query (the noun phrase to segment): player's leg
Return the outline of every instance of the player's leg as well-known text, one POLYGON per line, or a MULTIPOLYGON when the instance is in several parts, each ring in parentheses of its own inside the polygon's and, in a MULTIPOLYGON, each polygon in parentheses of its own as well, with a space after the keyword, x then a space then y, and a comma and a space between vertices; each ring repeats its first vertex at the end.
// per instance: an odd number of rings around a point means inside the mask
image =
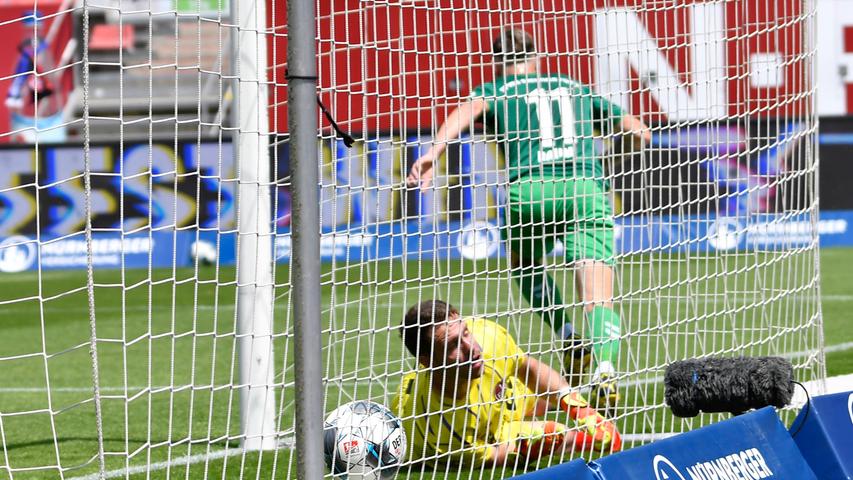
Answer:
POLYGON ((621 334, 621 319, 613 307, 613 268, 606 263, 594 260, 584 260, 577 263, 575 276, 578 294, 582 301, 590 339, 592 343, 594 370, 592 378, 593 386, 590 401, 596 406, 606 411, 617 404, 619 396, 615 378, 615 364, 618 358, 621 334))
POLYGON ((583 305, 588 337, 592 342, 594 374, 591 402, 599 408, 608 409, 616 404, 619 398, 615 380, 615 364, 618 357, 621 332, 621 320, 613 305, 613 281, 614 277, 613 232, 614 225, 609 200, 601 184, 595 180, 577 179, 571 187, 571 209, 575 217, 566 238, 566 257, 575 267, 577 293, 583 305))
POLYGON ((582 337, 576 333, 566 314, 560 291, 552 277, 548 275, 541 259, 522 259, 517 252, 510 250, 510 257, 512 277, 530 306, 539 313, 541 318, 552 327, 555 332, 563 342, 563 374, 572 386, 576 386, 580 384, 591 362, 592 352, 585 344, 582 337))
POLYGON ((555 332, 562 332, 567 321, 563 307, 563 302, 559 288, 553 278, 547 273, 542 259, 521 258, 518 252, 510 250, 510 258, 512 277, 530 307, 539 314, 541 318, 553 328, 555 332))
POLYGON ((553 248, 555 241, 553 229, 554 222, 547 219, 553 210, 543 203, 553 187, 538 178, 517 181, 510 185, 508 193, 509 200, 506 210, 506 227, 502 231, 510 250, 511 275, 525 299, 533 310, 558 333, 562 332, 567 319, 564 312, 562 296, 556 282, 546 271, 542 257, 553 248))

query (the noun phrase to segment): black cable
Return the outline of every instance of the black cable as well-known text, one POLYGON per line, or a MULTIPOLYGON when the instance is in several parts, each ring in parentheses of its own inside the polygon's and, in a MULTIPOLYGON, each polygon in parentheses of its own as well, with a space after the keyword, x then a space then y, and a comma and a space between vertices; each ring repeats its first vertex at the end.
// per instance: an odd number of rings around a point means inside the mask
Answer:
POLYGON ((355 141, 353 137, 352 137, 341 129, 335 121, 332 115, 323 103, 320 98, 319 93, 316 98, 319 106, 327 119, 335 130, 337 134, 341 137, 344 143, 347 148, 351 148, 355 141))
POLYGON ((810 404, 811 402, 809 393, 805 386, 801 383, 796 381, 791 382, 798 385, 802 388, 805 393, 807 398, 805 406, 806 410, 801 423, 795 432, 790 435, 793 438, 798 434, 805 424, 807 419, 810 411, 810 404))
MULTIPOLYGON (((322 101, 318 93, 316 96, 317 103, 326 118, 334 129, 338 136, 340 136, 347 148, 351 148, 355 141, 354 138, 342 130, 336 122, 330 111, 327 108, 322 101)), ((305 76, 291 75, 287 69, 285 72, 285 78, 288 80, 294 79, 303 80, 318 80, 318 76, 305 76)))

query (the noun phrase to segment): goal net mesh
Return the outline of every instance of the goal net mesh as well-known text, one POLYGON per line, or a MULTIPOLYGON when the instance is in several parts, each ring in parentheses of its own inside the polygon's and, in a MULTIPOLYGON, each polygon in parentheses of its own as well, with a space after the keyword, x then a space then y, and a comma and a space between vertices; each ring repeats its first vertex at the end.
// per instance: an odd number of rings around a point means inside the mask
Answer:
MULTIPOLYGON (((436 137, 440 126, 453 110, 476 96, 501 108, 499 87, 485 95, 476 88, 501 78, 492 42, 507 29, 525 30, 535 40, 540 75, 566 75, 651 126, 653 138, 642 151, 631 149, 617 131, 596 130, 591 134, 614 220, 613 310, 621 317, 620 350, 615 366, 621 399, 613 414, 630 447, 706 425, 725 416, 673 417, 664 403, 663 371, 671 361, 694 357, 782 355, 792 360, 799 381, 823 378, 818 290, 813 89, 812 5, 807 2, 582 2, 505 2, 484 0, 388 2, 320 7, 319 36, 320 93, 342 127, 359 141, 349 150, 326 122, 321 137, 321 206, 325 253, 331 260, 323 275, 327 409, 351 400, 370 398, 390 406, 404 374, 424 367, 403 347, 396 331, 408 308, 431 298, 449 302, 465 316, 486 318, 506 328, 524 352, 561 370, 565 343, 543 320, 548 313, 532 306, 513 277, 510 255, 512 235, 506 212, 511 202, 535 202, 535 197, 513 197, 512 149, 532 148, 505 136, 512 113, 463 120, 466 130, 438 159, 433 186, 423 191, 405 186, 413 162, 446 139, 436 137)), ((559 232, 561 219, 546 216, 539 226, 529 219, 519 234, 534 236, 529 243, 545 249, 545 270, 562 294, 562 302, 549 308, 563 311, 576 333, 593 343, 577 272, 580 258, 568 256, 562 241, 584 233, 582 224, 568 222, 567 235, 550 244, 536 232, 559 232)), ((425 459, 450 475, 469 478, 508 476, 529 467, 527 459, 493 470, 445 462, 472 452, 475 446, 450 441, 442 450, 411 442, 410 460, 425 459)), ((519 134, 531 144, 555 139, 554 134, 539 115, 539 128, 519 134)), ((451 421, 464 422, 453 403, 444 410, 429 410, 451 421)), ((472 411, 485 413, 494 399, 488 394, 472 411)), ((413 476, 429 470, 414 462, 402 469, 413 476)), ((563 115, 559 98, 550 98, 552 116, 563 115)), ((580 391, 589 392, 594 378, 579 377, 580 391)))
MULTIPOLYGON (((318 95, 341 131, 318 111, 318 138, 324 412, 354 400, 371 400, 391 407, 405 374, 430 371, 403 346, 399 328, 409 307, 433 298, 449 302, 466 318, 483 318, 504 328, 526 354, 562 372, 565 343, 544 319, 562 314, 588 348, 602 342, 580 291, 585 254, 571 255, 575 235, 612 236, 612 311, 621 321, 610 333, 620 346, 612 362, 620 400, 610 413, 629 448, 728 418, 722 414, 676 419, 664 403, 663 372, 668 363, 685 358, 775 355, 789 358, 800 382, 825 378, 819 294, 813 2, 574 0, 341 0, 316 3, 318 95), (540 75, 560 76, 649 125, 652 139, 636 149, 616 127, 576 131, 574 141, 586 143, 611 227, 591 232, 565 221, 526 221, 522 226, 562 298, 545 308, 531 304, 513 276, 508 209, 513 200, 512 154, 494 116, 465 120, 465 132, 438 157, 433 185, 423 191, 405 184, 413 162, 444 141, 436 132, 452 111, 503 75, 492 54, 494 39, 509 28, 525 31, 535 40, 540 75)), ((268 0, 258 27, 234 18, 248 13, 225 0, 43 0, 0 7, 0 29, 10 41, 0 85, 7 93, 0 122, 0 253, 0 366, 0 478, 129 478, 135 475, 194 478, 296 477, 294 348, 291 285, 291 176, 287 128, 286 1, 268 0), (268 350, 271 395, 276 450, 254 451, 241 414, 241 344, 268 350), (256 306, 244 320, 267 308, 273 318, 269 334, 240 327, 237 303, 247 293, 256 306), (273 210, 247 234, 239 222, 257 210, 243 192, 269 197, 273 210), (273 257, 238 258, 246 241, 271 242, 273 257), (245 177, 248 164, 270 169, 270 177, 245 177), (257 106, 253 123, 242 122, 253 100, 257 106), (249 73, 237 50, 259 68, 249 73)), ((423 448, 411 438, 399 477, 505 478, 535 467, 524 457, 495 468, 450 461, 474 453, 476 442, 451 442, 444 452, 423 448)), ((539 127, 526 129, 528 143, 567 142, 568 131, 549 129, 539 113, 539 127)), ((566 96, 527 97, 531 112, 544 104, 565 123, 566 96)), ((506 408, 492 387, 489 399, 467 405, 477 411, 506 408)), ((590 372, 570 378, 585 395, 596 383, 590 372)), ((455 421, 458 405, 430 411, 455 421)), ((542 460, 538 466, 568 461, 577 451, 542 460)), ((549 182, 533 175, 526 185, 544 189, 549 182)), ((572 425, 558 411, 541 417, 572 425)), ((569 154, 544 152, 564 164, 569 154)), ((419 414, 400 414, 407 425, 419 414)))

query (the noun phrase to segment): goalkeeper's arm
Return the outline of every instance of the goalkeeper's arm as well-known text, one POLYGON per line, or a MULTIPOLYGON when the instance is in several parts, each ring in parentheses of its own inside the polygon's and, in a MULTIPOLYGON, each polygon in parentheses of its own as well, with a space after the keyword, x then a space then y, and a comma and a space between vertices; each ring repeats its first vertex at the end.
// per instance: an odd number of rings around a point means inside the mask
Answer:
POLYGON ((516 423, 521 425, 515 439, 489 448, 490 459, 484 463, 493 466, 499 466, 510 462, 514 459, 516 454, 524 458, 524 462, 534 462, 543 456, 560 455, 594 450, 603 451, 615 451, 619 449, 600 445, 595 445, 590 443, 591 434, 582 429, 578 431, 572 430, 561 424, 553 421, 525 421, 516 423))
POLYGON ((526 355, 517 365, 516 376, 524 381, 528 388, 535 393, 547 395, 551 404, 566 412, 581 428, 574 440, 576 447, 581 447, 603 451, 615 452, 621 449, 621 438, 614 424, 606 419, 590 406, 584 397, 570 387, 566 380, 556 371, 548 365, 526 355))
POLYGON ((567 429, 566 427, 553 421, 543 422, 522 422, 525 428, 519 432, 518 438, 493 446, 488 447, 486 454, 488 459, 484 463, 489 466, 500 466, 510 463, 515 460, 516 454, 524 457, 529 461, 535 461, 543 456, 559 454, 573 450, 579 451, 585 447, 578 444, 578 433, 567 429))
POLYGON ((586 400, 578 393, 571 388, 563 376, 548 365, 532 357, 526 356, 517 364, 516 376, 522 380, 530 390, 537 394, 546 395, 551 405, 565 410, 573 420, 577 420, 577 412, 578 408, 588 407, 586 400))

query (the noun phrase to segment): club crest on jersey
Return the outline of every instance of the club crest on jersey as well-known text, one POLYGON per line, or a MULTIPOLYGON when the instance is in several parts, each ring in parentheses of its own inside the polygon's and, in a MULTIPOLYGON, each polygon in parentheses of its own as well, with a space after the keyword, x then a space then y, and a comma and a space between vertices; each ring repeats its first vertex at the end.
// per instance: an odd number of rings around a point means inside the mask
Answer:
POLYGON ((494 391, 494 398, 499 401, 504 399, 505 391, 506 391, 506 387, 505 383, 502 381, 495 386, 494 391))

